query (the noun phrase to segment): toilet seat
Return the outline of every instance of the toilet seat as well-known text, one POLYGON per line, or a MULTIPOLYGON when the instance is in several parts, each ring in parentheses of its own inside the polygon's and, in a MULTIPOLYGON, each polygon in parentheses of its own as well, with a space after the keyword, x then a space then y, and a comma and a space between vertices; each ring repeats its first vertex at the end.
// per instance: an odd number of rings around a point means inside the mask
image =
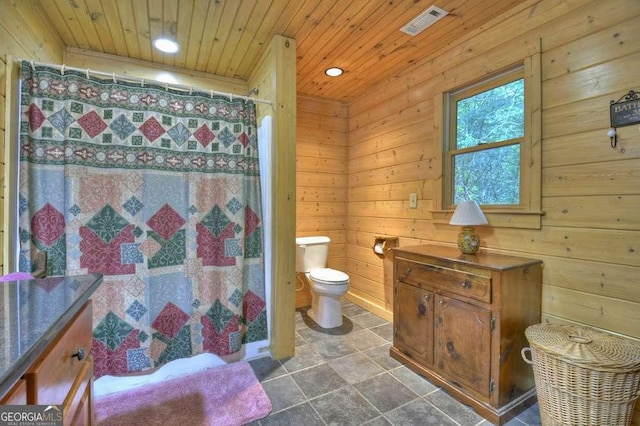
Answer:
POLYGON ((320 269, 315 269, 309 272, 309 277, 315 282, 320 284, 329 285, 343 285, 348 284, 349 277, 346 273, 336 270, 329 268, 322 268, 320 269))

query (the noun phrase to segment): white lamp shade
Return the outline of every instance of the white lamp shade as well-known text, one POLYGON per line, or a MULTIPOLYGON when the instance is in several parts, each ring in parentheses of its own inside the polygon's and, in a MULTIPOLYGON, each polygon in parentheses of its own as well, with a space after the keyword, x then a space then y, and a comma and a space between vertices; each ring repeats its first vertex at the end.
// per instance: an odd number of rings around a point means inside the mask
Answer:
POLYGON ((458 204, 453 214, 449 223, 450 225, 469 226, 484 225, 489 223, 478 205, 475 201, 465 201, 458 204))

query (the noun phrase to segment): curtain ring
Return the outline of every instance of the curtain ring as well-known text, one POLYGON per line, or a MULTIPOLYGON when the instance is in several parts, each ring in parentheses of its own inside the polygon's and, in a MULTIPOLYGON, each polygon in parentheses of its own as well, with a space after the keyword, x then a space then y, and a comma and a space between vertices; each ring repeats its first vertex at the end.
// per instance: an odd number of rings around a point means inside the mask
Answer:
POLYGON ((191 87, 189 93, 191 96, 193 93, 193 87, 191 87))
POLYGON ((34 60, 32 58, 30 62, 32 70, 35 71, 36 71, 35 64, 34 60))
POLYGON ((90 79, 90 69, 88 68, 87 67, 86 74, 87 79, 90 79))
POLYGON ((230 101, 233 102, 233 93, 229 93, 230 101))
POLYGON ((144 84, 145 82, 143 77, 141 80, 141 88, 144 88, 144 84))
POLYGON ((213 99, 214 93, 213 89, 210 90, 210 95, 211 99, 213 99))
POLYGON ((169 89, 169 83, 167 83, 169 82, 165 83, 165 90, 168 91, 169 89))
POLYGON ((61 75, 64 76, 65 70, 65 64, 62 64, 61 67, 61 75))
POLYGON ((115 73, 112 73, 113 82, 116 83, 117 83, 116 77, 115 73))

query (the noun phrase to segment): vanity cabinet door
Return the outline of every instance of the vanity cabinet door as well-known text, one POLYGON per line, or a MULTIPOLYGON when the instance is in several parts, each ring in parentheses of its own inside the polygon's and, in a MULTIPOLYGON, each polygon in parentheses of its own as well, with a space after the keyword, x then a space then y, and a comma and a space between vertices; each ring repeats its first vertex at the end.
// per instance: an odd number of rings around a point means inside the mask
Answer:
POLYGON ((394 324, 394 345, 405 354, 421 363, 433 364, 433 323, 434 313, 433 306, 434 294, 430 291, 400 282, 397 282, 395 286, 394 302, 396 314, 394 324))
POLYGON ((491 311, 455 299, 440 295, 435 296, 435 357, 438 370, 449 379, 451 383, 460 388, 467 387, 482 395, 488 397, 490 393, 491 339, 492 318, 491 311))

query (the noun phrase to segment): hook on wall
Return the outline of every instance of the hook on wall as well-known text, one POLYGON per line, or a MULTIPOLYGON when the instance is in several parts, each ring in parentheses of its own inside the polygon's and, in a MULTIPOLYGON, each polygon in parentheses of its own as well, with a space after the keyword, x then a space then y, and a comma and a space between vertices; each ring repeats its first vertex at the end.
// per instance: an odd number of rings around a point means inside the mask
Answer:
POLYGON ((617 133, 615 128, 611 128, 607 130, 607 135, 610 139, 610 143, 612 148, 616 148, 617 144, 617 133))

